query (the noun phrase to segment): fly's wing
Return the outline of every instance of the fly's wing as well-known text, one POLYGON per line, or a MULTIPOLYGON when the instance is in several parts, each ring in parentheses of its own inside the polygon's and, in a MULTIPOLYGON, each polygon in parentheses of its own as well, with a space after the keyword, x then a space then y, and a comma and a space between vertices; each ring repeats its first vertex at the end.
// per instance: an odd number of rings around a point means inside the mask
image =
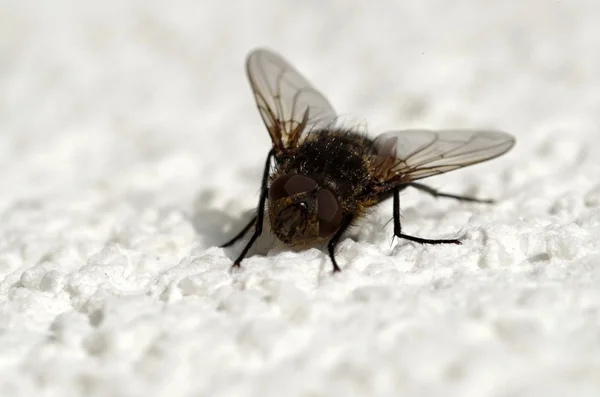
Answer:
POLYGON ((321 126, 331 125, 336 118, 336 114, 329 101, 306 80, 299 72, 284 59, 278 55, 266 49, 257 49, 248 56, 246 63, 247 75, 260 113, 272 139, 276 154, 296 146, 302 132, 321 126))
POLYGON ((392 131, 381 134, 374 141, 376 146, 375 169, 376 177, 379 183, 400 184, 447 172, 491 159, 501 155, 509 150, 514 145, 515 141, 513 137, 505 132, 490 130, 406 130, 392 131))

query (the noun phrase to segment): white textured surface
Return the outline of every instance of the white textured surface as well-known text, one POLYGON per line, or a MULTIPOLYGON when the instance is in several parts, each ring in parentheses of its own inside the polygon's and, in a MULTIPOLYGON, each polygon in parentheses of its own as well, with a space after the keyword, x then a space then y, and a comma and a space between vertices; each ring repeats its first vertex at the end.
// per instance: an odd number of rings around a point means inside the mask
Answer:
POLYGON ((544 1, 392 1, 369 5, 363 1, 179 2, 175 7, 164 2, 2 1, 0 15, 0 396, 494 396, 600 396, 600 112, 600 6, 596 0, 544 1), (259 179, 269 140, 255 109, 243 71, 244 56, 254 46, 268 46, 282 53, 327 94, 338 110, 374 134, 391 127, 495 127, 512 132, 519 139, 512 153, 491 162, 429 180, 430 185, 449 191, 502 199, 494 206, 463 204, 407 191, 402 197, 405 232, 432 238, 465 235, 463 246, 427 247, 396 241, 391 245, 391 203, 382 207, 339 244, 338 256, 344 272, 332 278, 326 254, 316 249, 296 253, 278 250, 248 258, 240 275, 227 272, 241 245, 224 251, 215 247, 243 224, 256 202, 259 179))

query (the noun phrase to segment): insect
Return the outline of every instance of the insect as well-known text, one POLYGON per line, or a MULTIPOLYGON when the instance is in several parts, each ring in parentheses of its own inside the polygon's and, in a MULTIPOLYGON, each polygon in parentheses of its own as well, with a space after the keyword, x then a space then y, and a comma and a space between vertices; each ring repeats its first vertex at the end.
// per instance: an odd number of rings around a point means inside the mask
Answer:
POLYGON ((262 177, 260 195, 255 216, 236 236, 222 246, 227 248, 239 240, 254 226, 254 231, 233 265, 238 267, 261 233, 266 209, 272 232, 278 240, 293 248, 302 248, 326 242, 334 273, 340 271, 335 255, 336 246, 346 230, 367 213, 368 209, 388 199, 393 198, 394 236, 422 244, 462 244, 458 239, 427 239, 404 234, 400 224, 399 193, 409 186, 438 197, 447 197, 465 201, 486 202, 491 201, 440 192, 416 181, 495 158, 510 150, 516 140, 505 132, 493 130, 400 130, 386 132, 372 139, 348 128, 336 126, 337 116, 330 102, 282 57, 266 49, 256 49, 246 58, 246 71, 258 108, 272 141, 272 147, 267 156, 262 177))

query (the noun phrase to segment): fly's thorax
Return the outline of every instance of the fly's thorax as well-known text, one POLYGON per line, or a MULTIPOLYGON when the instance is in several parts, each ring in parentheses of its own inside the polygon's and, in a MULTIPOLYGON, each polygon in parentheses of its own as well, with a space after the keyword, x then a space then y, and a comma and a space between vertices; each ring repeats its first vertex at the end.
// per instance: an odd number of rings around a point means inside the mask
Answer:
POLYGON ((276 174, 269 188, 269 218, 273 234, 281 241, 290 245, 308 245, 330 237, 339 229, 342 219, 342 209, 336 197, 332 191, 318 184, 313 178, 297 173, 276 174))
POLYGON ((278 168, 287 173, 295 172, 312 177, 322 186, 326 187, 333 192, 346 212, 353 212, 356 201, 364 194, 365 190, 372 180, 372 160, 374 156, 374 149, 372 140, 351 130, 341 129, 327 129, 310 132, 299 147, 295 148, 291 154, 284 159, 278 168))

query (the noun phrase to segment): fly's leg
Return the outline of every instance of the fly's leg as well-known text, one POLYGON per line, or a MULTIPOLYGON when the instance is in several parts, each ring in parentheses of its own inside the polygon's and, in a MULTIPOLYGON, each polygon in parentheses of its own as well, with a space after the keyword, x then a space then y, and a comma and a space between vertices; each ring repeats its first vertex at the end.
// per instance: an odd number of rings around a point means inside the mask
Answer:
POLYGON ((456 199, 462 201, 474 202, 481 203, 493 203, 495 200, 487 199, 482 199, 445 193, 440 192, 437 190, 428 186, 413 182, 408 184, 410 186, 422 191, 426 192, 435 197, 443 197, 456 199))
POLYGON ((393 203, 394 231, 394 235, 401 238, 418 243, 423 244, 462 244, 460 240, 454 239, 426 239, 408 235, 401 233, 400 215, 399 188, 395 187, 393 191, 393 203))
POLYGON ((348 215, 342 222, 341 226, 335 233, 328 243, 328 250, 329 254, 333 267, 333 273, 342 271, 336 262, 334 252, 336 247, 342 234, 347 230, 351 223, 353 219, 353 215, 348 215))
POLYGON ((261 191, 257 208, 257 214, 251 222, 236 236, 224 246, 230 245, 245 234, 254 223, 255 229, 250 239, 238 257, 233 263, 232 268, 237 267, 239 268, 242 261, 256 240, 261 234, 263 225, 265 204, 268 190, 267 186, 271 159, 274 154, 273 148, 268 154, 266 161, 261 184, 261 191))
POLYGON ((224 248, 231 246, 232 245, 243 237, 250 229, 255 223, 257 219, 257 218, 256 214, 247 225, 234 237, 230 240, 224 244, 219 247, 224 248))

